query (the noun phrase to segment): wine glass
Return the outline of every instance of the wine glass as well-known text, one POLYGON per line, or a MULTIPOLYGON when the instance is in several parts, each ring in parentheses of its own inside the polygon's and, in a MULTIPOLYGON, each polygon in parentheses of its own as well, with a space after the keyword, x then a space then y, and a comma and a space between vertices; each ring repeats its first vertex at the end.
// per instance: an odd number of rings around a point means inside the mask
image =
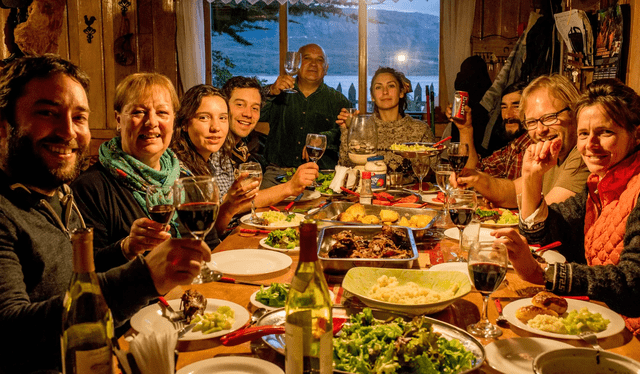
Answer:
POLYGON ((439 226, 443 226, 446 224, 447 202, 448 194, 451 189, 450 182, 450 177, 453 173, 453 170, 450 164, 445 163, 441 163, 436 166, 436 179, 437 185, 440 190, 445 196, 444 201, 442 208, 441 214, 439 215, 438 222, 439 226))
POLYGON ((484 338, 494 338, 502 335, 502 330, 495 325, 491 324, 487 316, 488 300, 491 293, 497 289, 506 276, 508 261, 507 248, 503 244, 494 242, 478 242, 469 250, 468 266, 469 274, 474 286, 483 296, 483 306, 482 315, 480 321, 467 327, 467 331, 473 335, 484 338))
MULTIPOLYGON (((456 225, 459 230, 459 247, 461 250, 463 243, 463 231, 466 225, 470 223, 474 217, 477 206, 477 197, 475 191, 465 190, 451 190, 447 199, 447 208, 452 222, 456 225)), ((462 256, 456 255, 459 261, 463 262, 465 260, 462 256)))
POLYGON ((145 188, 146 195, 145 196, 146 206, 150 216, 150 218, 156 222, 166 225, 170 222, 174 214, 173 195, 173 187, 165 187, 153 185, 150 185, 145 188))
POLYGON ((422 183, 424 178, 427 174, 429 170, 430 158, 431 158, 428 154, 420 153, 416 153, 416 157, 411 158, 411 163, 414 174, 418 177, 419 181, 419 188, 418 192, 421 196, 423 193, 423 188, 422 183))
MULTIPOLYGON (((180 178, 176 181, 173 188, 174 205, 181 223, 185 226, 196 240, 203 240, 209 232, 214 226, 218 213, 220 201, 220 196, 218 187, 213 177, 209 176, 197 176, 193 177, 180 178)), ((201 272, 193 281, 194 285, 209 282, 213 280, 213 274, 215 274, 203 261, 201 265, 201 272)))
MULTIPOLYGON (((259 188, 263 178, 262 169, 260 164, 256 162, 247 162, 239 165, 235 171, 235 175, 236 179, 243 173, 248 173, 247 177, 242 180, 241 184, 243 188, 252 183, 258 181, 258 188, 259 188)), ((251 215, 250 222, 261 225, 265 222, 256 216, 255 209, 255 198, 251 200, 251 215)))
MULTIPOLYGON (((306 151, 307 155, 311 161, 317 164, 317 161, 321 158, 325 151, 327 143, 326 135, 315 134, 309 133, 306 138, 306 151)), ((314 180, 311 186, 313 187, 317 187, 318 183, 314 180)))
POLYGON ((456 143, 454 142, 449 144, 448 148, 448 152, 449 162, 453 170, 457 174, 459 174, 467 163, 469 156, 469 145, 465 143, 456 143))
MULTIPOLYGON (((291 76, 295 76, 299 71, 301 63, 301 54, 298 52, 292 52, 288 51, 290 52, 286 52, 286 56, 284 65, 284 69, 287 75, 291 76)), ((289 93, 295 93, 297 92, 294 88, 283 89, 284 92, 289 93)))

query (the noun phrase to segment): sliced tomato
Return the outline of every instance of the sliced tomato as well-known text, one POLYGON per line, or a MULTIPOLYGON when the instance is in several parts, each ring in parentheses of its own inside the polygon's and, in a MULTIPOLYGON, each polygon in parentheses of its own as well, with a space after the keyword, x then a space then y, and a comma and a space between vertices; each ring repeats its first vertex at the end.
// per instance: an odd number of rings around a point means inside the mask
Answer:
POLYGON ((392 195, 386 192, 378 192, 377 194, 384 198, 389 199, 387 200, 391 201, 395 200, 395 197, 392 195))
POLYGON ((437 193, 437 196, 435 200, 440 202, 444 202, 446 197, 444 193, 444 192, 441 191, 437 193))
POLYGON ((418 202, 418 197, 414 195, 409 195, 398 200, 396 203, 414 203, 418 202))
POLYGON ((390 202, 385 200, 373 199, 372 202, 373 206, 374 205, 391 206, 393 204, 390 202))

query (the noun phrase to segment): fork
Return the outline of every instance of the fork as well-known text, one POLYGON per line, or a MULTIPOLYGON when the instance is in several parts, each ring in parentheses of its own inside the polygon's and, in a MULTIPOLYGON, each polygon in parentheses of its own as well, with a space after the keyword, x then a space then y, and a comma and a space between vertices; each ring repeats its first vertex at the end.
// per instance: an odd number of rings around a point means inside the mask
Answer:
POLYGON ((604 349, 598 344, 598 340, 596 334, 591 331, 583 331, 585 332, 581 332, 578 336, 593 347, 595 350, 599 351, 603 351, 604 349))

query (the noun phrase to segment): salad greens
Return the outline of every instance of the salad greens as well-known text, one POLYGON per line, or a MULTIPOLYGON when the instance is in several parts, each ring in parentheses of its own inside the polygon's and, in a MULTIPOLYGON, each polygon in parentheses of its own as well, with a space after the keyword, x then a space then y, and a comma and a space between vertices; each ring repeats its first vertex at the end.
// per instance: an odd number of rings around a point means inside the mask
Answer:
POLYGON ((567 316, 562 319, 562 321, 566 328, 568 334, 576 335, 583 331, 590 330, 594 332, 600 332, 606 330, 607 327, 610 321, 602 317, 601 313, 595 313, 589 312, 588 308, 584 307, 579 310, 573 310, 569 312, 567 316))
POLYGON ((434 332, 432 326, 424 316, 415 317, 413 321, 405 322, 401 317, 389 322, 382 322, 375 320, 370 309, 365 307, 362 312, 350 317, 350 323, 344 325, 339 336, 333 339, 335 369, 356 373, 378 373, 382 374, 403 373, 456 373, 473 367, 475 356, 469 351, 458 340, 449 340, 434 332))
MULTIPOLYGON (((315 181, 318 186, 314 189, 318 192, 331 195, 336 193, 331 189, 329 187, 335 175, 335 172, 327 173, 319 172, 319 174, 315 181)), ((295 169, 293 170, 288 170, 285 174, 281 180, 282 183, 289 181, 295 173, 295 169)))
POLYGON ((192 332, 202 331, 203 334, 208 334, 222 330, 227 330, 231 328, 235 322, 234 315, 234 311, 228 306, 224 305, 219 307, 216 311, 201 315, 197 314, 191 322, 191 324, 196 324, 193 328, 192 332))
POLYGON ((261 285, 261 289, 257 292, 256 296, 256 300, 265 305, 272 307, 284 307, 290 286, 289 284, 277 283, 271 283, 271 285, 267 288, 261 285))
POLYGON ((265 241, 266 244, 270 246, 275 248, 288 249, 292 249, 299 246, 299 235, 298 231, 293 228, 289 228, 285 230, 275 230, 269 233, 265 241))

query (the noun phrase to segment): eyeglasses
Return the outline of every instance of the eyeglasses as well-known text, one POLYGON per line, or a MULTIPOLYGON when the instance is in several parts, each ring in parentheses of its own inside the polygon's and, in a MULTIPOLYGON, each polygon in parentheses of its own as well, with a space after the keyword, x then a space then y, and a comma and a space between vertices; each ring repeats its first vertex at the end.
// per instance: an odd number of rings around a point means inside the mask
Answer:
POLYGON ((565 108, 557 112, 544 115, 537 119, 525 119, 524 123, 525 127, 529 130, 533 130, 537 128, 538 121, 543 124, 541 125, 548 126, 555 125, 558 121, 558 115, 566 111, 570 110, 570 107, 565 107, 565 108))

